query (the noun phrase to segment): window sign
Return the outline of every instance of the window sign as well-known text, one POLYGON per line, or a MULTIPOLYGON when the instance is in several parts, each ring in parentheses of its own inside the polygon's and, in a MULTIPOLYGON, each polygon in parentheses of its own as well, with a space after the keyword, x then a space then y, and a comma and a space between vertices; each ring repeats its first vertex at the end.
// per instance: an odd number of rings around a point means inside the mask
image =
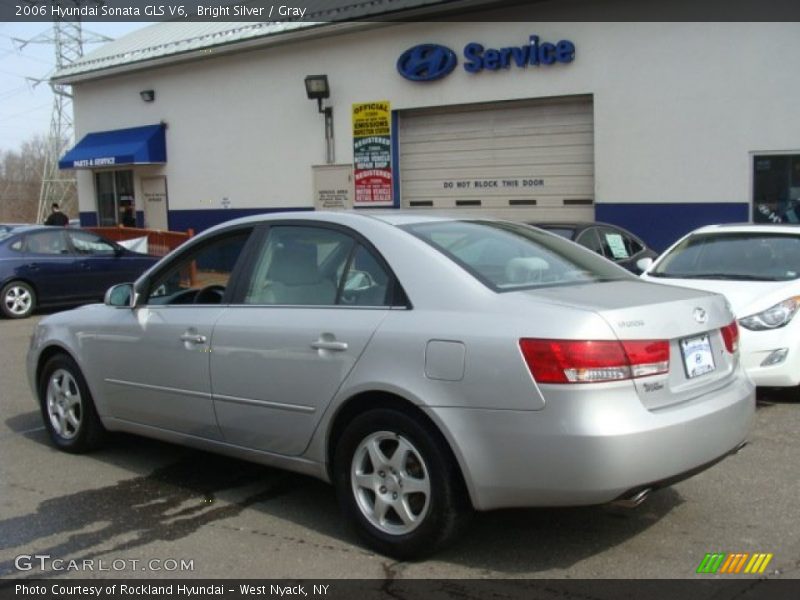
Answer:
POLYGON ((617 233, 605 233, 604 236, 608 246, 614 259, 624 259, 629 258, 629 254, 627 250, 622 236, 617 233))
POLYGON ((354 207, 393 206, 391 158, 391 122, 390 103, 386 101, 353 104, 352 113, 354 153, 354 207))

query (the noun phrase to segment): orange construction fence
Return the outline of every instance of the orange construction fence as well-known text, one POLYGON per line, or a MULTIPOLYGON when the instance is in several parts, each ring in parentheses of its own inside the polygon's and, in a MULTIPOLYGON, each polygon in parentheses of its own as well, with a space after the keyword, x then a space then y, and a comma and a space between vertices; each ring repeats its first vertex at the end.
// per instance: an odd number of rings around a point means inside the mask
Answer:
POLYGON ((153 230, 119 226, 109 227, 84 227, 84 229, 91 231, 108 239, 117 242, 144 237, 148 238, 148 254, 156 256, 164 256, 192 237, 195 233, 192 229, 182 232, 153 230))

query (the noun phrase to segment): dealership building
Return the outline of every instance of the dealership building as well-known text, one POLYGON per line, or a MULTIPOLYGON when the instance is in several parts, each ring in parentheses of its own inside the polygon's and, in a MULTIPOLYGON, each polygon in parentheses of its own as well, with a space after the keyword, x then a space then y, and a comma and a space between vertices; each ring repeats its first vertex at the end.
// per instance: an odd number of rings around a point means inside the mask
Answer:
POLYGON ((470 12, 469 20, 451 21, 445 13, 413 22, 365 22, 348 20, 347 11, 361 6, 376 10, 392 1, 350 2, 334 21, 322 11, 315 22, 261 23, 160 22, 109 43, 55 74, 54 82, 72 85, 77 144, 59 161, 62 169, 75 169, 83 225, 114 225, 134 216, 139 225, 154 229, 201 230, 229 218, 268 211, 355 208, 359 210, 413 210, 529 221, 604 221, 626 226, 659 250, 694 227, 714 222, 800 222, 800 31, 799 23, 587 22, 565 20, 557 2, 538 3, 535 15, 470 12))

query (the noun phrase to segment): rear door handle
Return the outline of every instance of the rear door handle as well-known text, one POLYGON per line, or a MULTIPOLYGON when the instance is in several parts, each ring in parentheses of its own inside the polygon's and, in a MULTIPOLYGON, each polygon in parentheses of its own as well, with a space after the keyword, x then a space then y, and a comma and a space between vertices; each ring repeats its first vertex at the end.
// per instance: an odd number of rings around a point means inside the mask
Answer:
POLYGON ((207 339, 205 335, 193 334, 186 333, 180 336, 180 341, 198 344, 202 344, 206 343, 207 339))
POLYGON ((318 340, 311 343, 311 347, 315 349, 321 350, 338 351, 346 351, 348 348, 348 344, 344 342, 322 340, 318 340))

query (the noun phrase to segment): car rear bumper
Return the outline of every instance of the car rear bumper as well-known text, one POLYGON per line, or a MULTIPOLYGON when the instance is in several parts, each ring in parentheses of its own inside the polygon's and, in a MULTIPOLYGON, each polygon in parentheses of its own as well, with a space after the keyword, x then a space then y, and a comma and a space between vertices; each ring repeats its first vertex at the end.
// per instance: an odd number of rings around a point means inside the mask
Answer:
POLYGON ((453 408, 430 409, 431 416, 439 423, 449 440, 461 465, 475 508, 481 510, 509 507, 591 505, 610 502, 636 490, 678 480, 712 464, 733 451, 746 439, 755 409, 755 388, 742 370, 738 370, 732 379, 716 391, 677 405, 652 411, 645 409, 637 395, 619 384, 588 386, 547 386, 547 406, 540 411, 473 410, 453 408))

